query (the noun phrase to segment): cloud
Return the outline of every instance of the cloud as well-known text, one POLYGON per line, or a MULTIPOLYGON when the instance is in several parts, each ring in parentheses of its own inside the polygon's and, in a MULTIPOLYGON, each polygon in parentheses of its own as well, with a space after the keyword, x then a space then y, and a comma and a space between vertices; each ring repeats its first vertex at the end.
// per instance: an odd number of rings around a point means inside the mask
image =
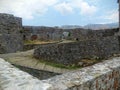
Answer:
POLYGON ((97 7, 93 5, 89 5, 86 1, 82 0, 67 0, 67 1, 63 3, 63 2, 60 3, 55 6, 55 9, 62 14, 69 13, 71 14, 73 12, 77 9, 78 9, 81 15, 89 15, 87 14, 92 15, 93 14, 97 11, 97 7))
POLYGON ((55 8, 55 10, 59 12, 63 15, 67 15, 73 13, 77 8, 80 12, 80 14, 85 15, 89 14, 90 15, 96 12, 96 7, 92 5, 90 5, 86 2, 83 0, 64 0, 64 2, 60 0, 13 0, 15 1, 11 0, 0 0, 0 12, 3 13, 7 13, 14 14, 16 16, 22 17, 24 19, 33 19, 35 15, 40 14, 38 15, 42 15, 46 13, 50 6, 51 7, 55 8))
POLYGON ((55 6, 55 9, 63 15, 64 15, 68 14, 73 13, 73 8, 69 5, 71 4, 67 3, 63 2, 64 3, 61 3, 55 6))
POLYGON ((14 14, 16 16, 22 17, 24 19, 33 19, 35 15, 43 15, 48 11, 49 7, 51 7, 55 9, 55 10, 59 12, 63 15, 67 15, 72 13, 74 12, 78 13, 78 12, 82 15, 89 15, 87 14, 91 15, 94 14, 97 10, 97 8, 93 5, 89 5, 88 2, 87 2, 84 0, 64 0, 64 2, 61 0, 13 0, 15 1, 11 0, 0 0, 0 12, 3 13, 7 13, 14 14))
POLYGON ((91 5, 87 2, 84 0, 75 0, 71 2, 71 5, 75 8, 80 9, 80 14, 83 15, 89 15, 87 14, 91 15, 93 14, 97 11, 97 7, 93 5, 91 5))
POLYGON ((33 19, 35 14, 40 14, 40 15, 45 13, 48 9, 48 7, 53 5, 58 1, 56 0, 13 0, 15 1, 11 0, 0 0, 0 12, 3 13, 9 13, 13 14, 17 16, 19 16, 25 19, 33 19))
POLYGON ((87 15, 85 14, 89 15, 87 14, 91 15, 94 14, 97 10, 98 9, 94 6, 90 6, 88 3, 85 2, 81 3, 80 10, 81 8, 81 14, 85 15, 83 14, 87 15))
POLYGON ((109 12, 108 16, 104 17, 107 19, 114 21, 118 21, 119 19, 119 15, 118 11, 112 11, 114 12, 109 12))
POLYGON ((105 14, 107 15, 105 15, 100 18, 108 20, 112 22, 118 22, 119 20, 119 12, 116 10, 111 10, 113 11, 109 11, 105 14))

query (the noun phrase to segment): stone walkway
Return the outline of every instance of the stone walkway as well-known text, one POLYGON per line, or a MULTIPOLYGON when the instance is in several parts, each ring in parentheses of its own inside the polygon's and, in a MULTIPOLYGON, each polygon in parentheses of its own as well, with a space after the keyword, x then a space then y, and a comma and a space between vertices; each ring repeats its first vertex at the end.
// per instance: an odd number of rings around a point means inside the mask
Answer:
POLYGON ((44 64, 45 63, 40 63, 37 59, 33 58, 33 51, 35 50, 28 50, 30 51, 22 52, 15 53, 5 54, 0 54, 0 58, 2 58, 11 63, 14 64, 26 67, 35 69, 48 71, 58 73, 63 73, 71 71, 70 70, 58 68, 48 65, 44 64))

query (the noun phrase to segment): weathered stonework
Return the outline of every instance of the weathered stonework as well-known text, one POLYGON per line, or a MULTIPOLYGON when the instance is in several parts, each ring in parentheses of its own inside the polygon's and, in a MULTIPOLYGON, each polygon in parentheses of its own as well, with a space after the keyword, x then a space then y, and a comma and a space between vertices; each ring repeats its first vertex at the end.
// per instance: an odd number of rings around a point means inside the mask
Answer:
POLYGON ((72 29, 74 30, 70 30, 70 37, 68 38, 74 39, 78 39, 78 41, 89 40, 99 39, 104 37, 113 36, 120 30, 116 29, 112 29, 98 30, 94 30, 80 29, 72 29))
POLYGON ((24 36, 23 35, 25 41, 26 40, 37 40, 35 39, 40 40, 45 40, 43 41, 52 40, 61 40, 62 38, 62 31, 63 33, 62 29, 55 28, 51 27, 47 27, 35 26, 23 26, 24 36))
POLYGON ((114 58, 114 59, 106 61, 105 61, 102 63, 101 63, 88 67, 78 70, 69 72, 61 75, 59 76, 54 77, 47 80, 45 82, 53 85, 53 87, 49 90, 120 90, 120 58, 114 58))
POLYGON ((9 53, 19 51, 23 49, 23 40, 21 32, 22 30, 22 19, 17 17, 15 17, 12 15, 8 14, 0 13, 0 53, 9 53))
POLYGON ((53 27, 49 27, 35 26, 23 26, 24 36, 24 40, 33 40, 34 35, 35 36, 38 37, 34 39, 41 40, 46 40, 44 41, 49 40, 55 40, 68 39, 73 40, 78 39, 79 41, 88 40, 89 40, 93 39, 98 38, 96 39, 109 36, 113 36, 114 34, 118 32, 118 29, 114 29, 98 30, 89 30, 80 28, 76 29, 62 29, 53 27), (68 35, 65 35, 65 33, 68 33, 68 35))
POLYGON ((118 38, 114 36, 110 36, 112 37, 107 37, 99 39, 93 40, 81 41, 77 42, 63 43, 52 44, 44 45, 40 45, 39 48, 35 49, 34 53, 34 57, 45 61, 57 63, 69 65, 70 64, 77 64, 82 59, 100 59, 107 58, 113 55, 114 54, 120 53, 119 52, 119 45, 118 38))
POLYGON ((45 83, 44 83, 36 78, 32 76, 27 73, 20 70, 11 65, 7 62, 6 62, 2 59, 0 59, 0 90, 48 90, 46 89, 52 85, 45 83))
POLYGON ((33 77, 26 73, 22 71, 21 71, 2 59, 0 59, 0 90, 120 90, 120 57, 115 57, 117 58, 110 59, 101 63, 96 64, 92 66, 91 66, 65 73, 61 75, 56 76, 45 80, 38 80, 37 78, 33 77))

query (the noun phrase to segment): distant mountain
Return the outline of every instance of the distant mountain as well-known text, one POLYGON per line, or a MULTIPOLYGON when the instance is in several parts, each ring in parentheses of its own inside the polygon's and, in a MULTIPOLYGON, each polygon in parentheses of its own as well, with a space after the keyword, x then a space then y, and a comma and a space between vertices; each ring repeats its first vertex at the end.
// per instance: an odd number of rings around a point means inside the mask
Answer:
POLYGON ((64 25, 59 28, 66 29, 71 29, 80 28, 84 28, 82 26, 76 25, 64 25))
POLYGON ((84 26, 85 30, 86 29, 98 30, 101 29, 107 29, 118 28, 119 27, 119 23, 111 23, 109 24, 89 24, 84 26))
POLYGON ((89 29, 96 30, 103 29, 107 29, 118 28, 119 27, 119 23, 111 23, 107 24, 89 24, 84 26, 74 25, 64 25, 59 28, 66 29, 71 29, 80 28, 89 29))

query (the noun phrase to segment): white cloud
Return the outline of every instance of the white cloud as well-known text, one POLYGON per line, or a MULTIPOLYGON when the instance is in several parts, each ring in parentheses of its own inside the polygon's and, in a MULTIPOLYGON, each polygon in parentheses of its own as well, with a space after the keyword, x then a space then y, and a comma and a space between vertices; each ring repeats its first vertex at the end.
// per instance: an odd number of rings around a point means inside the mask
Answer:
POLYGON ((104 13, 100 16, 95 17, 93 18, 97 21, 100 21, 98 22, 102 24, 109 23, 119 22, 119 14, 118 10, 112 10, 110 11, 106 11, 106 13, 104 13))
POLYGON ((80 9, 80 13, 83 15, 89 15, 87 14, 91 15, 93 14, 97 11, 97 7, 93 5, 89 5, 88 2, 87 2, 83 0, 75 0, 71 2, 71 5, 76 8, 80 9))
POLYGON ((73 8, 69 5, 71 4, 67 3, 63 2, 64 3, 61 3, 55 6, 55 9, 61 13, 63 15, 70 14, 68 13, 73 13, 73 8))
POLYGON ((97 9, 96 8, 95 6, 90 6, 88 3, 84 2, 82 4, 81 2, 80 10, 81 8, 81 12, 80 13, 84 15, 87 15, 85 14, 89 15, 88 14, 91 15, 95 13, 97 9))
POLYGON ((7 13, 14 14, 16 16, 23 17, 21 18, 28 19, 33 19, 35 14, 44 15, 42 14, 46 13, 50 6, 51 7, 55 8, 55 10, 59 12, 63 15, 70 14, 76 11, 76 9, 79 10, 80 14, 83 15, 89 15, 87 14, 91 15, 95 13, 96 11, 96 7, 94 5, 90 5, 86 2, 83 0, 64 0, 64 2, 60 0, 13 0, 15 1, 11 0, 0 0, 0 12, 3 13, 7 13))
POLYGON ((11 0, 0 0, 0 12, 3 13, 11 13, 17 16, 19 16, 25 19, 33 19, 34 18, 33 15, 36 14, 43 14, 47 11, 48 7, 53 5, 58 1, 56 0, 13 0, 15 1, 11 0))
POLYGON ((108 14, 109 15, 105 17, 110 20, 117 21, 119 17, 118 11, 113 11, 115 12, 111 12, 108 14))
POLYGON ((112 22, 118 22, 119 20, 119 12, 115 10, 111 10, 113 11, 108 11, 106 15, 104 16, 102 16, 102 18, 108 20, 112 22))
POLYGON ((74 11, 76 9, 78 9, 79 10, 81 15, 89 15, 87 14, 92 15, 93 14, 97 11, 97 7, 96 7, 93 5, 89 5, 86 1, 82 0, 67 0, 67 1, 63 3, 64 2, 62 2, 55 6, 55 9, 61 13, 64 14, 62 13, 66 14, 64 13, 70 13, 74 11))

